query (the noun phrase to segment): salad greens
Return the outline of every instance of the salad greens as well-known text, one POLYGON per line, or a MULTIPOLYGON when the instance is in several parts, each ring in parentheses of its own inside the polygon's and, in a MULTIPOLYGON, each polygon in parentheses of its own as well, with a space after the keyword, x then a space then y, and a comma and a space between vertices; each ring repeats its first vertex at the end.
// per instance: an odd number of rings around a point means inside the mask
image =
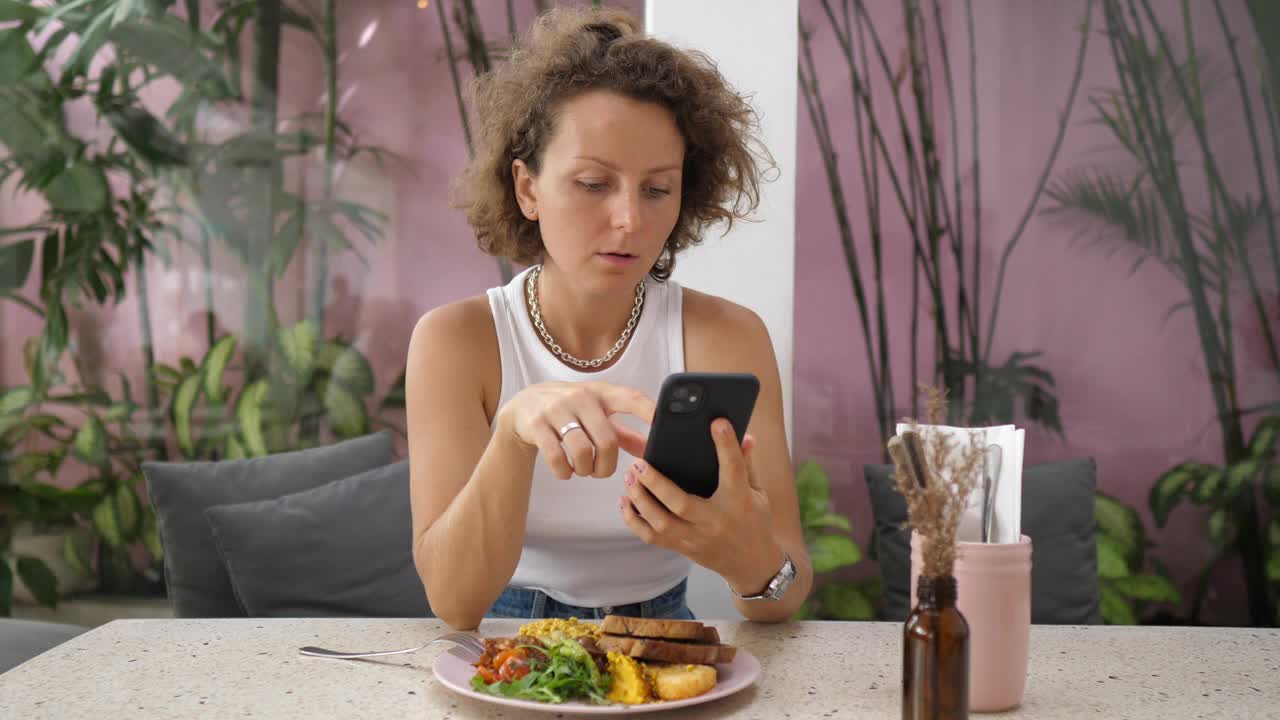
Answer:
POLYGON ((548 659, 544 662, 531 658, 531 672, 516 681, 504 681, 488 684, 478 675, 472 677, 471 684, 476 691, 503 697, 553 703, 561 703, 574 699, 589 698, 599 703, 606 703, 612 677, 601 673, 590 655, 576 640, 565 639, 549 643, 543 650, 548 659))

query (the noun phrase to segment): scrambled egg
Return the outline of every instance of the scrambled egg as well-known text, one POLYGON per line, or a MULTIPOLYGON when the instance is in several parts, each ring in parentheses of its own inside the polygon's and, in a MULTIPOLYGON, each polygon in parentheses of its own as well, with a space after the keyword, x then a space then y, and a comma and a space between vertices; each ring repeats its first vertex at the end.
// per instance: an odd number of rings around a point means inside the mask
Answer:
POLYGON ((617 652, 607 652, 608 671, 612 678, 612 685, 607 697, 610 701, 631 705, 648 702, 652 696, 652 690, 643 668, 635 659, 617 652))
POLYGON ((598 639, 602 633, 599 626, 595 624, 582 622, 573 617, 567 620, 561 619, 546 619, 533 621, 520 627, 519 634, 532 636, 544 640, 576 639, 586 636, 598 639))

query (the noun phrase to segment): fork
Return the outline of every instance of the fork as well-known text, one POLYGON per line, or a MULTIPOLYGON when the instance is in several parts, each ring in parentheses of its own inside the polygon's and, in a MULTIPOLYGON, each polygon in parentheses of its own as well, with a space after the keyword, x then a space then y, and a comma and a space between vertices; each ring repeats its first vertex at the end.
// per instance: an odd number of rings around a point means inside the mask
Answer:
POLYGON ((459 632, 452 632, 436 638, 424 644, 415 647, 388 651, 342 652, 312 646, 300 647, 299 652, 304 655, 336 659, 354 659, 412 653, 423 649, 435 643, 444 642, 452 643, 479 659, 484 654, 484 647, 482 642, 474 636, 459 632))

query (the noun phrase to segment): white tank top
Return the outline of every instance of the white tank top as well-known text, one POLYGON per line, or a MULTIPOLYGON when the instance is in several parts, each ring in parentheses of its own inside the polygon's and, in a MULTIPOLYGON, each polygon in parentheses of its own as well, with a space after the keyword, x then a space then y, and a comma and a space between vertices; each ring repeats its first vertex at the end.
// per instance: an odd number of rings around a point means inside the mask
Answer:
MULTIPOLYGON (((645 601, 668 591, 689 575, 691 561, 677 553, 643 543, 624 523, 618 508, 618 498, 626 493, 622 477, 636 458, 620 450, 617 472, 611 478, 577 477, 559 481, 540 456, 534 467, 524 547, 510 585, 542 591, 559 602, 586 607, 606 607, 645 601)), ((583 372, 565 365, 544 345, 530 319, 525 305, 526 269, 505 286, 487 290, 501 354, 501 381, 500 408, 527 386, 548 381, 598 381, 637 388, 656 400, 662 382, 670 373, 684 371, 684 357, 681 288, 673 282, 660 283, 646 277, 646 300, 632 337, 615 364, 601 371, 583 372)), ((615 415, 615 420, 642 433, 648 431, 645 423, 629 415, 615 415)))

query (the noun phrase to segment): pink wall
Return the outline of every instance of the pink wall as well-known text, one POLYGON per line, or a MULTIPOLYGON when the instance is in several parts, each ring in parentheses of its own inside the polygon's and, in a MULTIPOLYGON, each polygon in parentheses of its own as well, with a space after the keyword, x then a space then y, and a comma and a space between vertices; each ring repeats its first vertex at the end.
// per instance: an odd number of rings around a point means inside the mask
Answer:
MULTIPOLYGON (((1085 456, 1097 458, 1101 488, 1140 508, 1146 518, 1147 492, 1160 473, 1188 457, 1221 462, 1220 440, 1192 314, 1184 312, 1163 323, 1167 310, 1186 295, 1170 273, 1153 262, 1129 275, 1134 255, 1124 249, 1109 259, 1104 249, 1072 240, 1072 230, 1034 216, 1010 262, 994 341, 993 362, 1016 350, 1045 352, 1039 361, 1055 375, 1066 440, 1029 426, 1026 464, 1085 456)), ((868 533, 871 522, 861 465, 882 462, 860 325, 818 147, 807 113, 802 107, 798 193, 796 333, 796 459, 818 458, 842 484, 837 494, 840 509, 851 514, 860 533, 868 533)), ((976 3, 984 244, 984 308, 989 308, 997 258, 1020 219, 1052 144, 1073 72, 1079 39, 1078 26, 1085 3, 1009 2, 976 3)), ((1115 84, 1114 66, 1100 28, 1098 13, 1070 126, 1055 169, 1095 166, 1129 168, 1106 130, 1092 124, 1085 94, 1115 84)), ((820 78, 838 138, 847 197, 861 201, 847 72, 827 22, 817 3, 801 3, 805 26, 820 28, 814 38, 820 78)), ((886 228, 888 304, 900 406, 904 406, 910 297, 910 243, 901 219, 886 228)), ((1248 149, 1241 144, 1245 129, 1234 84, 1217 86, 1210 129, 1224 167, 1235 169, 1228 180, 1237 190, 1255 185, 1248 149)), ((1210 547, 1201 513, 1181 508, 1158 538, 1160 556, 1184 584, 1209 555, 1210 547)), ((1259 326, 1238 303, 1240 358, 1240 388, 1244 406, 1277 399, 1277 386, 1258 345, 1259 326)), ((1244 611, 1235 566, 1229 566, 1208 606, 1208 616, 1222 622, 1238 621, 1244 611)), ((1222 72, 1230 69, 1212 6, 1193 3, 1199 44, 1222 72)), ((946 27, 954 58, 966 58, 963 23, 946 27)), ((969 103, 961 102, 962 159, 969 148, 969 103)), ((884 27, 902 27, 897 6, 876 19, 884 27)), ((865 225, 856 225, 861 251, 870 257, 865 225)), ((1230 15, 1236 33, 1248 31, 1243 12, 1230 15)), ((961 64, 956 85, 967 98, 969 82, 961 64)), ((901 32, 885 34, 891 49, 902 46, 901 32)), ((877 88, 877 102, 888 105, 887 86, 877 88)), ((940 156, 950 159, 950 145, 944 140, 940 156)), ((1164 22, 1181 32, 1175 15, 1164 22)), ((1275 276, 1266 279, 1275 299, 1275 276)))
MULTIPOLYGON (((1160 472, 1184 458, 1217 458, 1219 442, 1191 316, 1183 313, 1162 324, 1165 311, 1180 298, 1179 285, 1155 264, 1129 276, 1130 257, 1070 242, 1072 232, 1035 216, 1010 264, 993 353, 1001 360, 1014 350, 1043 350, 1041 362, 1055 374, 1066 441, 1030 428, 1027 463, 1089 455, 1099 461, 1101 487, 1144 509, 1147 490, 1160 472)), ((388 147, 405 161, 382 169, 366 159, 345 170, 339 191, 389 214, 386 238, 377 248, 362 248, 369 268, 350 256, 334 261, 328 330, 352 337, 374 362, 381 390, 400 372, 413 321, 428 309, 498 283, 497 265, 476 250, 462 215, 446 206, 448 183, 467 158, 434 6, 420 11, 413 2, 340 3, 341 116, 358 130, 362 142, 388 147)), ((807 113, 801 107, 799 122, 795 404, 795 459, 823 461, 832 475, 839 509, 853 516, 858 537, 865 541, 871 523, 860 466, 881 460, 864 349, 823 169, 807 113)), ((1082 0, 1067 2, 976 2, 984 235, 992 245, 983 260, 989 293, 995 259, 1023 210, 1053 138, 1075 58, 1082 0)), ((195 254, 181 250, 168 270, 154 262, 150 271, 159 359, 203 353, 202 288, 195 254)), ((844 161, 846 194, 860 213, 847 76, 818 2, 804 0, 801 18, 812 28, 822 83, 844 161)), ((117 307, 78 311, 73 322, 83 352, 99 359, 103 371, 137 373, 139 338, 135 303, 128 299, 117 307)), ((1101 36, 1095 34, 1058 168, 1123 162, 1104 132, 1089 124, 1085 95, 1114 81, 1111 59, 1101 36)), ((887 272, 898 385, 905 388, 907 323, 910 294, 909 249, 899 223, 889 222, 887 272)), ((286 47, 281 117, 319 109, 321 68, 315 45, 293 34, 286 47)), ((1160 537, 1160 553, 1184 583, 1210 550, 1202 521, 1190 510, 1180 510, 1160 537)), ((10 384, 21 379, 20 344, 38 329, 34 316, 10 302, 0 306, 0 378, 10 384)), ((225 327, 236 332, 242 322, 240 268, 224 256, 215 293, 225 327)), ((276 296, 283 320, 300 318, 309 281, 301 252, 276 296)), ((1241 353, 1241 391, 1260 400, 1278 396, 1259 349, 1241 353)), ((1235 89, 1224 85, 1213 118, 1215 139, 1241 136, 1235 89)), ((14 198, 10 187, 0 197, 0 223, 16 226, 39 211, 30 197, 14 198)), ((1228 571, 1210 610, 1223 623, 1242 616, 1233 575, 1228 571)), ((1227 68, 1211 7, 1195 9, 1202 44, 1227 68)), ((506 28, 504 4, 484 2, 484 26, 492 37, 506 28)), ((1223 141, 1228 167, 1247 167, 1241 146, 1223 141)), ((954 56, 963 58, 963 24, 947 26, 954 56)), ((880 7, 882 27, 900 27, 896 11, 880 7)), ((532 15, 534 3, 517 2, 522 27, 532 15)), ((1240 327, 1240 343, 1249 348, 1257 328, 1240 327)), ((884 32, 889 46, 900 47, 898 32, 884 32)), ((1239 33, 1247 29, 1239 12, 1231 16, 1239 33)), ((968 80, 958 67, 957 83, 967 94, 968 80)), ((876 98, 887 101, 888 86, 881 85, 876 98)), ((308 175, 307 168, 292 167, 293 177, 308 175)), ((960 120, 960 136, 968 138, 967 120, 960 120)), ((622 3, 640 13, 641 0, 622 3)), ((865 225, 857 233, 866 250, 865 225)))

